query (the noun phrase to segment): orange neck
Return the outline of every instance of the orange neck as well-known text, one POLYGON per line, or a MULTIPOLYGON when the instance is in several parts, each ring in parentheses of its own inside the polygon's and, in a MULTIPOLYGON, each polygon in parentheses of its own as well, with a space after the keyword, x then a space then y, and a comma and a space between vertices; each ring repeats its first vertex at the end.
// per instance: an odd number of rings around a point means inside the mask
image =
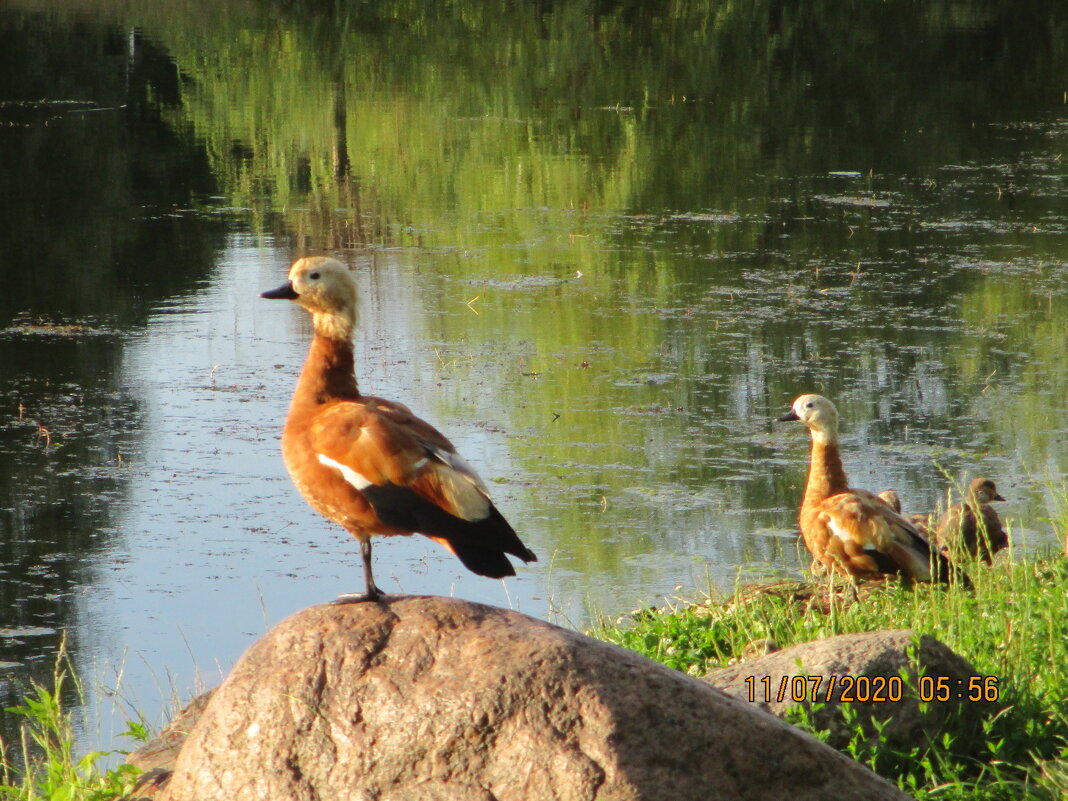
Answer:
POLYGON ((841 460, 836 437, 813 436, 812 443, 810 465, 803 505, 808 506, 819 503, 828 497, 846 491, 848 487, 848 483, 841 460))
POLYGON ((313 339, 293 397, 291 409, 306 405, 318 405, 334 400, 355 400, 361 398, 354 373, 354 349, 351 341, 316 335, 313 339))

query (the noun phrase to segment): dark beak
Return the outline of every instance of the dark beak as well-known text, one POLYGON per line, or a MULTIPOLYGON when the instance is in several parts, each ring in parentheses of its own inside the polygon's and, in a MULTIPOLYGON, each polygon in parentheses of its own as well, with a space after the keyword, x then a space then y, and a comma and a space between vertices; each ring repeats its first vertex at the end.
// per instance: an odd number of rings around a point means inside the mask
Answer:
POLYGON ((799 416, 791 409, 790 411, 775 419, 779 422, 794 421, 800 420, 799 416))
POLYGON ((293 300, 299 297, 297 292, 293 288, 291 280, 275 289, 262 292, 260 297, 270 299, 284 299, 293 300))
POLYGON ((994 501, 1004 501, 1007 500, 998 493, 991 499, 994 501))

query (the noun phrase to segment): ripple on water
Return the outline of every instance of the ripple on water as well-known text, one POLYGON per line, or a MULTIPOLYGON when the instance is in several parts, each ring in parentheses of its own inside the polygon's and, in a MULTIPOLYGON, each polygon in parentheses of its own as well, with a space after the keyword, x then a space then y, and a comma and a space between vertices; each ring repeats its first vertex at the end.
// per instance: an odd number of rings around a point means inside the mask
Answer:
POLYGON ((703 222, 721 224, 729 224, 741 221, 743 218, 739 215, 727 213, 701 212, 687 212, 670 215, 667 219, 691 222, 703 222))
POLYGON ((0 638, 5 639, 19 639, 29 637, 51 636, 57 633, 57 629, 46 627, 29 626, 25 627, 0 627, 0 638))
POLYGON ((880 195, 814 195, 812 200, 832 206, 860 208, 889 208, 896 204, 888 197, 880 195))

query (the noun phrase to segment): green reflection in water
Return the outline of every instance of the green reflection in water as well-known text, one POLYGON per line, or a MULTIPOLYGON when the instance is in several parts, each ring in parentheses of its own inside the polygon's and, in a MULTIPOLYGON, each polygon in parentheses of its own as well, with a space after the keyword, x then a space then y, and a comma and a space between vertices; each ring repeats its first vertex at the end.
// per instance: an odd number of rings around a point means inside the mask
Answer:
POLYGON ((765 422, 797 393, 818 388, 840 401, 857 482, 902 481, 920 509, 938 502, 943 484, 930 456, 955 472, 986 467, 1026 483, 1027 471, 1063 473, 1064 277, 1063 127, 1053 119, 1062 98, 1047 76, 1063 73, 1065 12, 1040 3, 884 4, 844 12, 823 2, 795 11, 776 4, 579 5, 513 8, 494 3, 368 4, 327 15, 312 7, 219 6, 207 17, 171 10, 157 18, 135 15, 146 36, 167 48, 183 81, 169 119, 203 146, 227 199, 263 229, 291 237, 296 251, 374 247, 407 247, 420 272, 422 335, 443 357, 439 415, 500 420, 520 465, 508 481, 531 484, 525 495, 568 570, 620 572, 630 556, 654 563, 658 552, 717 552, 719 575, 752 556, 778 561, 785 540, 752 532, 788 530, 805 470, 803 444, 765 422))
MULTIPOLYGON (((99 578, 97 561, 123 541, 117 522, 132 472, 122 459, 137 449, 146 423, 136 387, 124 382, 121 371, 127 337, 143 327, 154 304, 194 290, 209 272, 220 239, 218 222, 194 220, 186 212, 189 195, 206 193, 212 182, 205 162, 174 136, 145 97, 162 63, 158 52, 146 47, 131 59, 127 38, 108 24, 83 19, 61 24, 45 14, 5 10, 0 10, 0 203, 0 277, 0 611, 0 659, 17 664, 0 674, 0 707, 13 706, 27 677, 48 684, 55 650, 64 630, 73 653, 91 648, 95 633, 79 624, 80 603, 99 578)), ((20 742, 12 717, 0 712, 0 733, 6 743, 20 742)))
MULTIPOLYGON (((1027 473, 1064 472, 1064 188, 1062 104, 1066 10, 1038 2, 906 3, 848 7, 820 1, 795 10, 780 3, 365 4, 324 12, 315 4, 186 4, 112 10, 138 49, 159 50, 173 59, 173 76, 146 84, 146 102, 205 155, 218 188, 191 201, 205 214, 230 214, 292 243, 294 252, 401 248, 417 276, 421 307, 407 311, 422 342, 441 357, 434 421, 474 417, 500 429, 518 463, 503 478, 577 588, 588 574, 639 574, 631 588, 673 585, 670 555, 703 554, 720 580, 748 561, 794 565, 788 537, 806 467, 802 440, 767 423, 799 392, 817 389, 837 399, 845 421, 851 472, 859 485, 894 483, 920 509, 932 507, 944 492, 932 455, 954 473, 981 468, 1008 475, 1033 499, 1027 473), (650 569, 649 581, 628 559, 650 569)), ((603 587, 599 602, 621 602, 603 587)))

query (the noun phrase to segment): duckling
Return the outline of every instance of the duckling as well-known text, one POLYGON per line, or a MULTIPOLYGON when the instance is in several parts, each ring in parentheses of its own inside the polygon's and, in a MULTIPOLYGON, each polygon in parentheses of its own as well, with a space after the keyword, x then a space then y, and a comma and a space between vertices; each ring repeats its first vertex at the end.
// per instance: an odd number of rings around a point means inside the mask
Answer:
POLYGON ((1009 546, 1009 539, 991 502, 1006 500, 998 493, 995 482, 982 476, 970 482, 967 497, 963 502, 954 505, 941 517, 934 539, 951 553, 966 553, 973 557, 978 557, 987 564, 992 564, 993 555, 1009 546))
POLYGON ((896 491, 891 489, 892 490, 885 490, 877 493, 877 497, 892 508, 897 514, 902 514, 902 503, 899 495, 896 491))
POLYGON ((897 513, 913 524, 913 525, 930 543, 932 539, 931 515, 915 513, 906 514, 902 511, 903 507, 899 494, 894 490, 885 490, 876 494, 877 496, 886 503, 897 513))
POLYGON ((810 469, 800 515, 800 526, 805 543, 817 561, 829 570, 857 578, 876 578, 893 572, 918 581, 948 580, 952 569, 943 556, 931 548, 928 542, 912 523, 897 512, 883 499, 870 492, 849 487, 840 456, 838 434, 838 413, 832 401, 819 395, 805 394, 795 400, 790 411, 780 417, 778 421, 800 421, 808 427, 811 435, 810 469))
POLYGON ((470 570, 479 575, 497 578, 516 574, 506 553, 528 562, 537 560, 491 501, 486 485, 447 438, 401 403, 361 394, 354 373, 353 335, 357 322, 357 287, 349 270, 334 258, 310 257, 295 261, 283 286, 261 293, 263 298, 292 300, 313 315, 314 336, 289 409, 282 436, 282 452, 288 472, 301 494, 316 511, 344 528, 359 541, 366 587, 365 593, 342 596, 339 601, 378 601, 383 595, 372 577, 371 537, 420 533, 450 550, 470 570))

